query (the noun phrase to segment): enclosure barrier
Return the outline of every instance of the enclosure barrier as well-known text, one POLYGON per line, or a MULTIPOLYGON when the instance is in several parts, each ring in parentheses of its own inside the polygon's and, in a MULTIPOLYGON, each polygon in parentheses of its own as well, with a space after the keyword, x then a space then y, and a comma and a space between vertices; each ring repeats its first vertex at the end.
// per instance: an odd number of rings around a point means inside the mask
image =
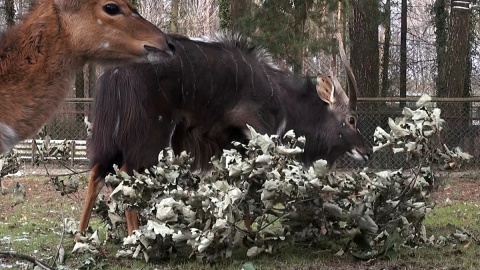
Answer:
MULTIPOLYGON (((21 161, 28 162, 34 166, 35 158, 40 150, 43 146, 46 140, 36 139, 34 140, 26 140, 19 143, 15 146, 15 150, 16 150, 21 161)), ((78 163, 88 163, 86 141, 84 140, 70 140, 69 143, 69 148, 70 154, 69 165, 74 166, 78 163)), ((54 162, 58 161, 58 157, 52 156, 46 156, 43 161, 50 162, 54 162)), ((50 144, 57 145, 62 144, 63 140, 49 140, 50 144)))
MULTIPOLYGON (((441 141, 452 147, 458 146, 475 157, 461 169, 467 170, 479 167, 480 163, 480 114, 479 110, 480 102, 480 97, 475 98, 433 98, 432 106, 442 108, 442 118, 446 120, 445 130, 442 132, 441 141)), ((88 98, 73 98, 66 101, 61 112, 45 126, 44 133, 48 134, 54 140, 75 140, 72 164, 87 164, 86 150, 87 128, 83 118, 89 115, 92 99, 88 98)), ((401 98, 363 98, 359 97, 357 102, 359 119, 358 126, 369 146, 373 146, 373 134, 377 125, 388 131, 388 118, 394 119, 400 116, 403 107, 416 108, 415 103, 419 97, 401 98)), ((345 156, 336 162, 336 168, 345 168, 367 166, 375 169, 398 168, 406 166, 405 155, 391 155, 391 153, 381 151, 375 153, 367 164, 362 163, 345 156)), ((22 158, 27 161, 32 150, 31 141, 26 141, 16 146, 23 151, 22 158)))

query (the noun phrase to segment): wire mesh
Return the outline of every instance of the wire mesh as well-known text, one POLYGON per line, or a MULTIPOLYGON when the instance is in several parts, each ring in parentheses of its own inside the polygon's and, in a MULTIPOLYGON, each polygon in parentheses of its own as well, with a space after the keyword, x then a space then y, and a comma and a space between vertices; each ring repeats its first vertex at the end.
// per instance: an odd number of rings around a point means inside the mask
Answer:
POLYGON ((87 126, 85 122, 85 117, 88 116, 92 102, 91 99, 72 99, 64 103, 62 110, 52 119, 46 124, 43 130, 47 134, 53 139, 60 140, 87 140, 87 126))
MULTIPOLYGON (((446 122, 443 130, 440 135, 440 140, 442 144, 446 144, 449 148, 459 147, 475 157, 472 160, 461 168, 465 171, 479 166, 480 144, 480 138, 479 103, 470 101, 452 101, 447 100, 432 102, 430 106, 442 108, 442 117, 446 122)), ((402 103, 400 100, 390 99, 390 101, 363 101, 358 103, 358 127, 360 131, 364 136, 366 142, 369 147, 373 147, 373 135, 377 126, 381 127, 388 132, 390 130, 388 126, 388 118, 394 119, 402 116, 402 103)), ((336 167, 347 168, 365 166, 375 169, 392 169, 401 168, 407 166, 406 154, 400 154, 393 155, 392 152, 382 150, 374 153, 366 164, 352 159, 345 155, 336 163, 336 167)), ((416 108, 415 102, 406 102, 405 106, 411 108, 416 108)))
MULTIPOLYGON (((458 146, 473 155, 474 159, 464 166, 463 169, 471 169, 480 165, 479 157, 480 153, 480 117, 479 102, 465 101, 441 101, 433 102, 432 106, 438 107, 442 109, 442 117, 446 120, 446 124, 441 136, 443 142, 452 148, 458 146)), ((65 139, 72 140, 87 140, 87 128, 84 122, 84 117, 88 115, 91 105, 91 99, 71 99, 65 103, 61 112, 45 126, 45 131, 54 139, 61 140, 65 139)), ((391 98, 389 101, 362 101, 358 102, 358 128, 364 136, 366 142, 369 147, 373 147, 373 133, 378 125, 388 132, 388 118, 394 119, 401 116, 403 102, 391 98)), ((339 159, 335 165, 338 168, 347 168, 367 166, 374 169, 400 168, 406 166, 406 156, 401 154, 392 155, 392 153, 387 151, 377 151, 366 164, 360 161, 354 160, 346 155, 339 159)), ((405 106, 412 108, 416 107, 415 102, 406 102, 405 106)))

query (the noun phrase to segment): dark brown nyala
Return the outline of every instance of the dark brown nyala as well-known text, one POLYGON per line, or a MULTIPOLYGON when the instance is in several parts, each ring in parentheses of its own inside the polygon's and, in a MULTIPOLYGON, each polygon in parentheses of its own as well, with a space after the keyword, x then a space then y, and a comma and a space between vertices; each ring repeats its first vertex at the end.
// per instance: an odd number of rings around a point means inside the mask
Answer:
MULTIPOLYGON (((156 164, 159 152, 166 147, 172 147, 177 154, 186 149, 194 158, 194 169, 208 170, 210 158, 214 155, 220 155, 223 148, 228 148, 233 140, 245 142, 249 135, 247 124, 260 133, 282 135, 293 128, 297 136, 306 136, 305 151, 301 158, 307 163, 323 158, 330 164, 347 152, 357 159, 368 160, 367 148, 361 135, 357 129, 356 102, 356 83, 344 54, 342 60, 347 69, 349 83, 354 90, 349 100, 335 76, 318 76, 316 82, 310 79, 296 77, 276 67, 267 52, 251 46, 237 37, 209 40, 197 40, 171 34, 170 39, 177 50, 173 59, 160 64, 139 64, 107 70, 99 80, 95 96, 93 115, 92 137, 89 143, 89 152, 92 168, 87 196, 79 229, 83 232, 87 227, 95 199, 103 186, 106 174, 112 171, 112 165, 116 164, 128 173, 156 164)), ((135 213, 127 211, 128 233, 139 227, 135 213)))

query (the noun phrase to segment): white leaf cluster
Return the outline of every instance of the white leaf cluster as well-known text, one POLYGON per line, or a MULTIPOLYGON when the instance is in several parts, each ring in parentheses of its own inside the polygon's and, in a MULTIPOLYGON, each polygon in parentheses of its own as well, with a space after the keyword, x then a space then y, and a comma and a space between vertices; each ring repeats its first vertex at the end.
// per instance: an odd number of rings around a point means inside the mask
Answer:
POLYGON ((3 155, 0 155, 0 179, 5 176, 10 174, 14 174, 17 173, 20 167, 20 159, 16 150, 13 150, 3 155))
POLYGON ((441 117, 441 110, 438 108, 430 108, 425 106, 431 103, 431 97, 423 95, 417 103, 421 107, 415 110, 408 108, 404 108, 402 112, 402 116, 394 120, 389 117, 388 122, 390 129, 389 133, 380 127, 376 128, 374 135, 375 146, 373 146, 373 151, 375 152, 381 149, 386 148, 391 149, 393 154, 402 153, 406 153, 407 161, 416 162, 420 161, 421 163, 426 165, 436 162, 441 169, 456 169, 466 160, 474 157, 464 152, 458 147, 451 150, 441 142, 441 132, 444 128, 445 122, 441 117))
POLYGON ((72 140, 64 140, 60 143, 52 142, 49 135, 45 135, 43 139, 43 143, 41 144, 35 143, 36 147, 37 146, 34 152, 33 159, 32 163, 37 166, 45 162, 50 158, 63 161, 67 161, 71 158, 72 140))

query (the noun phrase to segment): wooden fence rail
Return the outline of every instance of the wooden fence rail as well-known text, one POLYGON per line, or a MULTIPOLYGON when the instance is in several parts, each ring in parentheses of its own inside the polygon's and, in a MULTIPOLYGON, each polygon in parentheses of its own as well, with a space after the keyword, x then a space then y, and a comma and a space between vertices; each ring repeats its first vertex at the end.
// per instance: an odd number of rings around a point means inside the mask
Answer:
MULTIPOLYGON (((38 150, 36 149, 40 149, 45 142, 44 140, 37 139, 39 140, 26 140, 19 143, 14 147, 22 161, 28 161, 33 163, 38 150)), ((71 156, 69 160, 71 167, 75 164, 88 162, 87 153, 86 140, 69 140, 70 146, 71 156)), ((50 145, 58 145, 62 144, 65 140, 50 140, 50 145)), ((44 159, 49 162, 53 162, 57 160, 57 158, 48 156, 44 159)))

